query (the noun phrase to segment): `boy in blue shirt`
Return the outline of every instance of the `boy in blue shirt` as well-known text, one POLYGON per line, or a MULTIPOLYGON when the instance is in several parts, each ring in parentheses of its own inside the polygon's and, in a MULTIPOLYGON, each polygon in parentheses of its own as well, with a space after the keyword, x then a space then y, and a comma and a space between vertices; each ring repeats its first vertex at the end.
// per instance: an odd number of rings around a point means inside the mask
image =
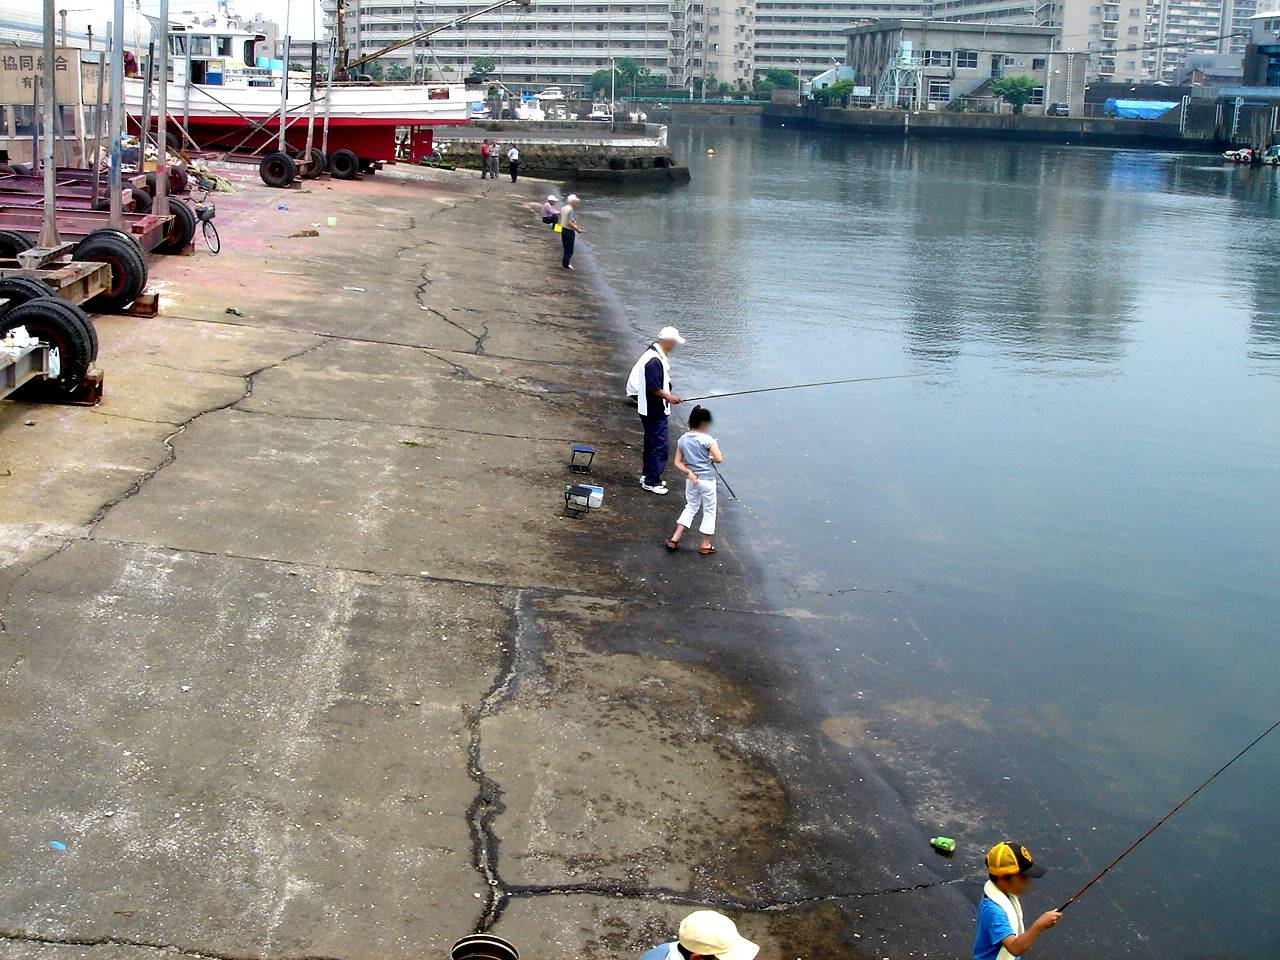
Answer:
POLYGON ((1035 863, 1028 849, 1020 843, 1005 841, 990 848, 986 858, 989 875, 978 910, 973 960, 1005 960, 1023 955, 1044 931, 1054 926, 1062 916, 1060 911, 1050 910, 1038 917, 1029 929, 1025 927, 1019 896, 1030 887, 1032 879, 1042 877, 1046 870, 1035 863))

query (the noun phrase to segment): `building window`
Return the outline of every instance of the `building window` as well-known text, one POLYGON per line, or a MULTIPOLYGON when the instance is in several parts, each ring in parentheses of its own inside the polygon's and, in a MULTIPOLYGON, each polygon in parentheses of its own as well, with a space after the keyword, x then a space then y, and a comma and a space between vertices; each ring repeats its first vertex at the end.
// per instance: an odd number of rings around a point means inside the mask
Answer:
POLYGON ((932 103, 947 103, 950 99, 950 81, 946 79, 941 79, 931 78, 928 82, 928 89, 927 91, 928 101, 932 103))
POLYGON ((1046 66, 1046 58, 1037 57, 1032 59, 1032 69, 1036 71, 1044 70, 1046 66))
POLYGON ((1036 105, 1043 105, 1044 101, 1044 89, 1042 86, 1038 86, 1033 89, 1029 103, 1036 105))
POLYGON ((922 65, 927 66, 950 67, 952 62, 952 52, 941 50, 923 50, 921 53, 921 59, 922 65))
POLYGON ((978 65, 978 51, 958 50, 955 54, 955 66, 959 69, 977 69, 978 65))

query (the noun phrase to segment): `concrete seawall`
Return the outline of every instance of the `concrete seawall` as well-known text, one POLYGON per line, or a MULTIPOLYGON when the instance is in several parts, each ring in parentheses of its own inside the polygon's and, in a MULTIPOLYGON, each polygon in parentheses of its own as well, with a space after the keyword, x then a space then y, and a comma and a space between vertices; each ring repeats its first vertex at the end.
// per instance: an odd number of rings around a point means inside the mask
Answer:
POLYGON ((876 957, 931 953, 939 931, 971 928, 971 908, 931 859, 892 786, 861 766, 855 743, 785 718, 804 620, 761 602, 757 563, 726 515, 715 557, 661 549, 680 505, 638 489, 637 422, 618 392, 636 343, 620 344, 591 278, 592 197, 583 205, 583 271, 561 271, 556 237, 535 218, 545 182, 480 181, 473 173, 393 168, 353 183, 318 180, 288 192, 265 189, 251 170, 228 169, 238 193, 218 197, 223 254, 162 258, 152 266, 161 315, 99 317, 105 401, 95 408, 0 403, 0 451, 7 492, 0 506, 0 797, 7 880, 0 883, 0 956, 9 960, 108 960, 312 957, 395 960, 445 957, 454 938, 477 929, 509 937, 531 958, 627 958, 667 939, 694 904, 730 911, 767 957, 876 957), (570 443, 596 446, 591 479, 606 489, 605 507, 578 521, 562 516, 570 443))
POLYGON ((445 155, 448 162, 467 169, 480 169, 479 145, 484 138, 495 139, 500 145, 500 168, 507 170, 505 149, 514 144, 520 150, 520 167, 525 174, 560 181, 606 177, 634 180, 645 178, 688 179, 688 170, 677 162, 666 142, 666 127, 652 123, 631 123, 492 121, 479 121, 457 129, 439 138, 448 144, 445 155))
POLYGON ((764 107, 761 119, 764 126, 848 131, 866 135, 902 136, 928 138, 1009 140, 1160 149, 1210 150, 1222 147, 1214 124, 1189 126, 1185 133, 1180 132, 1176 110, 1171 120, 1153 121, 1074 117, 1061 118, 1026 115, 999 115, 934 111, 852 110, 770 104, 764 107))

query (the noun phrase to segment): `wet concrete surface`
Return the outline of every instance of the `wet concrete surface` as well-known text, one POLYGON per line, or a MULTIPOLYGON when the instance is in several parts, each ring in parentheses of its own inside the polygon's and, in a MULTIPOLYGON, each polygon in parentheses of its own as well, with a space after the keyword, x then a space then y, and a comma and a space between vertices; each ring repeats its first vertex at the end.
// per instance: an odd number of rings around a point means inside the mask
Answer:
POLYGON ((533 217, 546 185, 480 181, 470 174, 392 170, 357 183, 313 182, 300 191, 272 191, 238 175, 239 192, 218 202, 224 254, 160 260, 152 269, 163 307, 159 319, 99 318, 107 399, 96 409, 0 405, 2 595, 0 757, 8 774, 0 788, 0 956, 113 958, 167 951, 224 958, 441 956, 458 935, 487 928, 518 942, 526 956, 628 956, 666 938, 693 904, 723 907, 773 956, 961 956, 969 909, 948 872, 923 859, 920 835, 861 750, 854 720, 815 715, 791 656, 813 626, 762 601, 756 561, 728 520, 716 558, 660 549, 679 505, 639 490, 634 415, 617 398, 626 363, 587 276, 558 269, 558 243, 533 217), (606 506, 582 521, 562 517, 569 443, 594 442, 606 506))

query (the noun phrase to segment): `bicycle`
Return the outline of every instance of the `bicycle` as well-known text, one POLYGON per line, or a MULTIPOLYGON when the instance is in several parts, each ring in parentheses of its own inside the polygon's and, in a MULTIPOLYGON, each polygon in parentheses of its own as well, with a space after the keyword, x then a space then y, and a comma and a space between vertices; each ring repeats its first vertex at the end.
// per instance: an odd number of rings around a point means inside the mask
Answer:
POLYGON ((216 205, 208 200, 208 191, 205 195, 195 206, 194 210, 197 218, 201 225, 202 234, 211 253, 215 255, 220 252, 220 237, 213 220, 216 214, 216 205))

